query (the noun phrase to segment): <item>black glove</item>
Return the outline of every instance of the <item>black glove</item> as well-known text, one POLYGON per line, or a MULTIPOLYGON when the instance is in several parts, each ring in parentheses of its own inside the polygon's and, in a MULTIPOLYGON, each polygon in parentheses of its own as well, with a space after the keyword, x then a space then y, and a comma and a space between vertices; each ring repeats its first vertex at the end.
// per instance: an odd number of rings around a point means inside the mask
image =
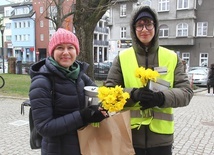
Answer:
POLYGON ((104 119, 106 118, 101 112, 99 109, 98 111, 99 105, 91 105, 86 108, 81 110, 80 109, 80 114, 83 120, 83 123, 86 124, 96 122, 100 122, 104 119))
POLYGON ((138 89, 134 88, 131 93, 131 97, 133 101, 140 101, 140 103, 139 103, 142 107, 141 109, 143 110, 157 106, 160 107, 164 104, 165 98, 164 94, 161 92, 154 92, 151 90, 147 88, 140 88, 138 89))

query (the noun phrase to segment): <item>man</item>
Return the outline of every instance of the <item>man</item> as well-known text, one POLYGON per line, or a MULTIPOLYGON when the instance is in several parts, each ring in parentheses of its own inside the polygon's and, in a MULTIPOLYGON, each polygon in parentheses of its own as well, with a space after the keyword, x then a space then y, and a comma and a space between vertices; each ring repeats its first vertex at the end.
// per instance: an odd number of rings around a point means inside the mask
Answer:
POLYGON ((144 6, 134 10, 131 20, 130 27, 133 46, 121 52, 114 60, 106 81, 106 86, 113 87, 120 84, 131 95, 131 99, 126 103, 126 108, 131 110, 131 120, 133 144, 136 154, 137 155, 172 155, 172 149, 174 128, 173 113, 173 108, 181 107, 188 105, 193 95, 193 92, 188 81, 188 77, 184 71, 182 60, 177 56, 175 52, 159 46, 158 39, 158 22, 157 15, 149 6, 144 6), (143 89, 142 85, 135 76, 135 70, 140 66, 161 72, 160 78, 170 83, 170 88, 161 91, 155 92, 145 87, 143 89), (149 115, 141 115, 146 112, 149 112, 149 115))

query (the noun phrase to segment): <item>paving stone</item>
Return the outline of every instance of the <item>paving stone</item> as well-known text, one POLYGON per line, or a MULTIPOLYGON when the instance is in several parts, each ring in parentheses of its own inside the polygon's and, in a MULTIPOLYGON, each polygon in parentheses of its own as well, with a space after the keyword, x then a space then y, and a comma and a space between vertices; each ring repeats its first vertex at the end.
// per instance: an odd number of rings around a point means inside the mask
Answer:
MULTIPOLYGON (((185 107, 179 108, 174 109, 175 126, 175 130, 174 137, 175 137, 174 144, 173 155, 214 155, 214 100, 214 96, 207 96, 206 93, 207 93, 206 89, 204 91, 200 91, 196 92, 189 105, 185 107)), ((27 99, 23 99, 1 96, 0 94, 0 155, 41 155, 40 150, 31 150, 29 143, 29 129, 28 118, 29 107, 25 107, 25 115, 20 115, 21 109, 21 103, 27 99)))

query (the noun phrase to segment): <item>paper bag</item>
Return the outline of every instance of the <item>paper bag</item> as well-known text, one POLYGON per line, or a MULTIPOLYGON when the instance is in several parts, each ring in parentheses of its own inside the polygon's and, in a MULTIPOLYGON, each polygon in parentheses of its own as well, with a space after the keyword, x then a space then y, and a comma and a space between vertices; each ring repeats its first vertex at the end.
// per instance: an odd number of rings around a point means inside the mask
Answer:
POLYGON ((78 134, 81 152, 82 155, 133 155, 135 154, 132 143, 131 129, 130 122, 130 111, 125 111, 116 114, 106 119, 99 123, 99 127, 95 127, 91 125, 89 125, 86 127, 82 129, 78 130, 78 134))

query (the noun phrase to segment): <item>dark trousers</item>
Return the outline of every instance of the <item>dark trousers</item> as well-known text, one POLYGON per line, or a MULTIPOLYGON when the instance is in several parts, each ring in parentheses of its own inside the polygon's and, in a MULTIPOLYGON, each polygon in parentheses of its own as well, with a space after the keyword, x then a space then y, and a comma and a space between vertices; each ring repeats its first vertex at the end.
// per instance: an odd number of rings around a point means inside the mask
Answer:
POLYGON ((168 146, 164 146, 151 148, 144 149, 140 148, 134 148, 135 150, 135 155, 172 155, 172 145, 168 146))
POLYGON ((207 84, 209 85, 207 85, 208 93, 210 93, 210 89, 213 88, 213 95, 214 93, 214 86, 212 85, 207 84))

